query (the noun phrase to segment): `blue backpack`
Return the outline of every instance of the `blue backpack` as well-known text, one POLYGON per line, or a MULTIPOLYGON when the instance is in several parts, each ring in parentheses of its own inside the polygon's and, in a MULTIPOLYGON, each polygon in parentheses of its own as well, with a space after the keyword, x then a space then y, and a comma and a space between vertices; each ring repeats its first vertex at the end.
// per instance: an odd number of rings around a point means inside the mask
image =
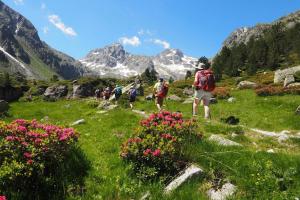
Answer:
POLYGON ((115 91, 115 95, 118 96, 122 95, 122 88, 121 87, 117 87, 115 91))
POLYGON ((130 93, 130 97, 133 98, 135 98, 137 95, 137 90, 135 89, 131 89, 130 93))

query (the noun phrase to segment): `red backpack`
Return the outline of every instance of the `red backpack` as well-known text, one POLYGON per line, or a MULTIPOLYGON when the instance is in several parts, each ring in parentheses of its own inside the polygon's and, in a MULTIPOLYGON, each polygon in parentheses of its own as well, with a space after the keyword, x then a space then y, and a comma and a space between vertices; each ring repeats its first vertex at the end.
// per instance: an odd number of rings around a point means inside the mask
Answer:
POLYGON ((194 85, 195 85, 197 90, 202 89, 202 90, 211 92, 212 91, 215 89, 215 77, 212 71, 210 70, 201 70, 197 72, 196 76, 198 76, 198 80, 196 81, 194 85))
POLYGON ((165 83, 164 83, 161 89, 158 93, 157 95, 158 97, 162 97, 163 98, 167 96, 168 90, 169 88, 167 84, 165 83))

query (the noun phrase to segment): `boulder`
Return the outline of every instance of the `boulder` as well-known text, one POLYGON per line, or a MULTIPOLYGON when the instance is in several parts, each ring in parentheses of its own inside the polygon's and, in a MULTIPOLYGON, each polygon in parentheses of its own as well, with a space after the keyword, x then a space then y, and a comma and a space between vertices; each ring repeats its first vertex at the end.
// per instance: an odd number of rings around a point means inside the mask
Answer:
POLYGON ((193 88, 184 88, 183 93, 184 95, 191 96, 195 93, 194 92, 193 88))
POLYGON ((295 114, 300 115, 300 104, 295 111, 295 114))
POLYGON ((173 94, 173 95, 168 96, 167 99, 167 100, 176 101, 180 101, 183 99, 179 97, 178 96, 173 94))
POLYGON ((72 98, 81 98, 85 97, 94 96, 93 86, 90 84, 84 84, 80 85, 76 84, 73 84, 73 87, 72 98))
POLYGON ((153 100, 153 94, 150 94, 146 96, 145 99, 145 100, 149 101, 153 100))
POLYGON ((223 136, 216 135, 212 135, 207 139, 210 141, 215 142, 219 145, 224 146, 242 146, 242 145, 238 143, 222 137, 223 136))
POLYGON ((3 113, 8 111, 9 107, 8 101, 7 103, 5 100, 0 100, 0 113, 3 113))
POLYGON ((108 101, 103 101, 99 104, 98 108, 100 109, 107 110, 111 110, 117 107, 119 105, 115 105, 111 103, 108 101))
POLYGON ((230 103, 234 102, 235 101, 237 100, 233 97, 230 97, 230 99, 229 97, 227 101, 230 103))
POLYGON ((68 87, 65 85, 56 85, 48 87, 44 93, 44 100, 52 101, 56 101, 58 99, 62 97, 65 97, 67 95, 68 91, 68 87))
POLYGON ((294 74, 300 71, 300 66, 296 66, 296 67, 289 68, 281 70, 280 69, 275 71, 274 76, 274 83, 280 83, 284 81, 287 75, 296 75, 294 74))
POLYGON ((288 76, 287 74, 284 80, 284 85, 283 86, 285 87, 289 85, 290 84, 295 82, 295 80, 294 76, 289 74, 288 76))
POLYGON ((249 81, 241 81, 240 83, 239 81, 238 87, 237 85, 238 89, 253 89, 257 87, 257 84, 253 82, 249 81))
POLYGON ((210 97, 210 104, 216 104, 217 102, 217 98, 212 97, 211 99, 210 97))
POLYGON ((213 188, 209 189, 207 192, 207 194, 210 200, 226 200, 226 199, 234 194, 237 188, 236 186, 230 183, 227 183, 223 185, 221 189, 217 190, 213 188))
POLYGON ((71 124, 71 126, 79 125, 80 124, 85 123, 85 120, 84 119, 80 119, 76 121, 71 124))

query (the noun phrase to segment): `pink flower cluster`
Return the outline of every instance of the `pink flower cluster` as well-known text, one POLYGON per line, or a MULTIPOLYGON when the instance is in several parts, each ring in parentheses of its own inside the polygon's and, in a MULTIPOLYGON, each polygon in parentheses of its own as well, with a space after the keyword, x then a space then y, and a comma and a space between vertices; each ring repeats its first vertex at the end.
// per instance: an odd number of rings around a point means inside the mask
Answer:
POLYGON ((22 152, 22 156, 28 165, 34 163, 34 158, 43 155, 49 151, 56 151, 56 149, 63 150, 58 146, 62 146, 77 139, 79 134, 72 128, 67 128, 53 125, 49 124, 44 124, 40 123, 35 120, 30 120, 18 119, 8 124, 1 122, 0 125, 0 137, 3 137, 14 149, 18 149, 22 152))
POLYGON ((146 149, 143 153, 144 156, 148 156, 151 155, 155 157, 159 157, 161 154, 161 150, 159 149, 157 149, 153 151, 150 149, 146 149))
POLYGON ((1 196, 0 194, 0 200, 7 200, 5 196, 1 196))
POLYGON ((156 126, 161 125, 167 126, 174 127, 177 125, 178 125, 179 129, 184 122, 184 121, 182 118, 182 114, 180 113, 172 113, 168 111, 161 111, 163 112, 151 114, 147 119, 141 121, 140 124, 144 127, 156 126))
POLYGON ((172 136, 172 135, 168 133, 168 134, 163 133, 161 136, 163 138, 168 140, 172 140, 174 143, 176 140, 176 138, 172 136))

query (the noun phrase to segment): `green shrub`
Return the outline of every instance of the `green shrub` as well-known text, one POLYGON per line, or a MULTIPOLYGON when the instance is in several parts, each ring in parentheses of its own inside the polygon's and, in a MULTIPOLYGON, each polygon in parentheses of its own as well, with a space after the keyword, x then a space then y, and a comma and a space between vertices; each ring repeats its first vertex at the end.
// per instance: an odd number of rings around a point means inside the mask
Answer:
POLYGON ((185 139, 192 134, 195 134, 196 124, 194 121, 187 120, 183 120, 181 113, 171 113, 167 111, 164 111, 159 113, 151 114, 149 118, 140 122, 140 126, 133 136, 134 137, 128 139, 122 146, 121 157, 125 160, 130 162, 133 164, 133 168, 139 178, 145 181, 159 179, 162 181, 168 180, 181 169, 185 166, 185 159, 182 152, 182 144, 185 139))
POLYGON ((10 199, 60 199, 66 194, 65 190, 68 185, 79 185, 83 184, 82 178, 85 174, 88 167, 88 163, 84 156, 76 145, 78 134, 73 128, 66 128, 49 124, 44 124, 40 123, 35 120, 30 121, 19 119, 8 124, 4 122, 0 122, 0 190, 10 199))

